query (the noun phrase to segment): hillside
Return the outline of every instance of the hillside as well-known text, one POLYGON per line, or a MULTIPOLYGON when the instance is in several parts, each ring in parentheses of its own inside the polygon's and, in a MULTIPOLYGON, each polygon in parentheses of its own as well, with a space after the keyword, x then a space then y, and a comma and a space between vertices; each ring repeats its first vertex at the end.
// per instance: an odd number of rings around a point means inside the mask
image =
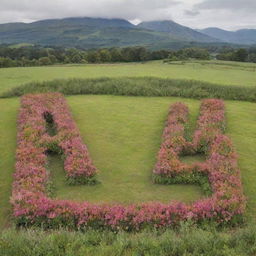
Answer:
POLYGON ((203 34, 188 27, 183 26, 173 21, 169 20, 162 20, 164 21, 160 21, 142 22, 137 26, 143 29, 147 29, 151 30, 165 33, 170 35, 174 35, 179 38, 184 40, 185 41, 190 40, 188 41, 201 42, 216 42, 221 41, 204 34, 203 34))
POLYGON ((28 43, 44 45, 54 45, 72 47, 76 46, 86 48, 113 47, 113 46, 120 47, 124 46, 143 45, 151 47, 154 47, 159 44, 163 44, 167 46, 177 42, 216 42, 217 40, 202 34, 191 29, 170 21, 168 31, 148 28, 147 26, 144 27, 145 23, 136 26, 125 20, 121 19, 82 18, 67 18, 63 19, 56 19, 39 21, 27 24, 25 23, 18 23, 0 24, 0 44, 13 44, 28 43))
POLYGON ((215 38, 225 42, 239 44, 248 44, 248 45, 252 44, 256 44, 256 29, 245 29, 234 31, 229 31, 213 27, 212 28, 208 28, 200 30, 198 30, 199 32, 204 33, 204 34, 215 38))
POLYGON ((170 20, 143 22, 137 25, 137 26, 124 19, 115 19, 93 18, 83 17, 81 18, 74 18, 54 19, 37 21, 32 23, 14 23, 0 24, 0 44, 8 44, 12 45, 21 44, 37 44, 45 46, 81 47, 86 49, 110 47, 122 47, 139 45, 148 47, 152 49, 176 49, 184 47, 199 46, 212 44, 216 45, 229 44, 236 44, 245 45, 256 44, 256 29, 246 29, 235 31, 228 31, 217 28, 209 28, 201 30, 195 30, 170 20))

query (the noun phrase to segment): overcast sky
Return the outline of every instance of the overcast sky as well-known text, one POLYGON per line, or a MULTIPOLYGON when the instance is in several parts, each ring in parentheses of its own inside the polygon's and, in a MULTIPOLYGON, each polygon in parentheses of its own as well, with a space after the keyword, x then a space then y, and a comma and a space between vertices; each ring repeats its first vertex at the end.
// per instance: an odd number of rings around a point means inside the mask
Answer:
POLYGON ((82 16, 110 18, 122 18, 127 19, 135 23, 142 21, 155 20, 171 19, 183 25, 189 26, 193 28, 218 27, 225 29, 234 30, 242 28, 256 28, 256 0, 0 0, 0 23, 15 22, 32 22, 37 20, 53 18, 58 18, 82 16))

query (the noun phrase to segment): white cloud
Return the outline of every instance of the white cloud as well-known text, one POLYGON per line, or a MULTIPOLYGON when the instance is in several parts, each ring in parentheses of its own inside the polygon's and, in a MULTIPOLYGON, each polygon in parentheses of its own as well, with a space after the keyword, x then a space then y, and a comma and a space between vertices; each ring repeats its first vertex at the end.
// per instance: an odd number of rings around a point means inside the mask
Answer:
POLYGON ((256 1, 254 0, 205 0, 195 5, 196 8, 212 10, 227 10, 239 12, 243 11, 250 12, 254 12, 255 14, 256 6, 256 1))
POLYGON ((256 28, 256 0, 0 0, 0 23, 13 22, 29 22, 44 19, 55 18, 74 17, 79 16, 85 17, 122 18, 133 21, 135 23, 141 21, 171 19, 184 25, 196 28, 201 28, 211 26, 217 26, 226 29, 235 29, 245 27, 252 27, 256 28))
POLYGON ((180 3, 175 0, 101 0, 37 0, 0 0, 0 23, 11 21, 30 20, 34 20, 52 18, 58 18, 78 16, 103 17, 106 18, 122 18, 131 20, 135 19, 146 20, 158 18, 171 18, 169 10, 180 3), (12 12, 16 15, 11 15, 12 12))

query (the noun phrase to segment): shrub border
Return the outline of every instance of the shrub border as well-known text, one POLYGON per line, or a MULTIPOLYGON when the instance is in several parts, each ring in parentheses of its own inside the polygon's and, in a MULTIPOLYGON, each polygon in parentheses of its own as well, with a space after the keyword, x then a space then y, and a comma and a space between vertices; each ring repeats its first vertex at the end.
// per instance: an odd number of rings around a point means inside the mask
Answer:
MULTIPOLYGON (((230 141, 226 136, 217 134, 211 149, 217 156, 218 163, 224 168, 223 173, 212 169, 209 180, 213 185, 214 192, 213 197, 197 201, 190 205, 179 202, 173 202, 169 204, 155 203, 150 203, 136 204, 126 206, 119 204, 112 205, 108 204, 92 204, 88 202, 79 203, 74 201, 50 199, 47 195, 47 184, 49 180, 49 175, 45 167, 47 161, 45 151, 52 142, 56 143, 49 135, 45 134, 45 120, 43 120, 42 115, 47 110, 51 110, 57 126, 58 133, 62 134, 62 129, 71 128, 79 142, 81 142, 78 132, 71 121, 70 115, 66 113, 68 109, 63 97, 57 93, 37 95, 27 95, 22 98, 22 103, 18 125, 18 141, 16 171, 14 176, 13 191, 11 201, 13 208, 13 214, 17 225, 30 226, 38 226, 48 228, 53 228, 66 227, 77 230, 78 229, 83 230, 90 227, 95 228, 109 228, 113 230, 139 230, 145 227, 164 228, 177 226, 181 221, 192 220, 198 223, 213 220, 219 223, 227 223, 231 221, 233 217, 243 213, 245 205, 245 200, 242 191, 239 173, 234 152, 230 145, 230 141), (222 142, 227 142, 230 147, 230 158, 224 154, 217 150, 222 148, 222 142), (232 165, 226 170, 226 162, 221 158, 233 160, 227 163, 232 165), (59 115, 58 110, 64 115, 64 119, 58 119, 59 115), (229 178, 226 183, 217 181, 224 178, 229 178), (42 102, 47 104, 42 107, 42 102), (56 107, 56 102, 61 105, 56 107), (68 125, 64 120, 69 120, 68 125), (32 113, 38 115, 36 118, 32 113)), ((203 136, 197 136, 196 138, 203 138, 203 136)), ((204 125, 204 119, 200 119, 204 125)), ((213 165, 210 167, 214 168, 217 167, 213 165)))
POLYGON ((64 97, 58 93, 47 93, 49 94, 33 95, 27 95, 21 98, 21 107, 19 115, 18 128, 18 135, 17 162, 16 166, 23 172, 32 164, 36 169, 37 165, 45 166, 47 161, 47 157, 45 153, 48 151, 62 154, 64 158, 64 168, 66 172, 66 179, 69 184, 88 184, 95 183, 97 170, 93 164, 88 151, 87 147, 83 144, 81 136, 77 127, 73 120, 69 109, 64 97), (47 123, 50 119, 50 121, 54 127, 55 133, 51 135, 48 132, 47 123))
POLYGON ((188 110, 187 106, 181 103, 173 104, 170 108, 167 122, 163 134, 163 140, 157 158, 157 162, 153 171, 153 179, 155 183, 164 184, 190 183, 201 185, 206 193, 213 192, 211 197, 201 200, 200 207, 208 210, 208 216, 210 215, 219 222, 231 220, 235 216, 243 213, 245 206, 245 202, 237 160, 238 158, 231 141, 230 138, 223 134, 225 127, 225 108, 223 100, 213 99, 207 99, 202 101, 200 108, 200 114, 197 123, 197 128, 194 134, 191 142, 185 139, 185 126, 188 121, 188 110), (187 155, 196 154, 197 152, 204 153, 207 157, 205 162, 196 162, 192 164, 186 164, 180 160, 180 156, 187 155))
POLYGON ((210 98, 216 98, 228 100, 234 100, 256 102, 256 86, 244 86, 216 84, 197 80, 173 79, 167 79, 152 77, 134 77, 112 78, 101 77, 103 78, 91 79, 81 79, 77 78, 69 79, 57 79, 50 81, 36 82, 32 82, 18 86, 0 94, 0 98, 16 97, 31 93, 61 92, 65 95, 82 95, 86 94, 105 95, 139 96, 169 96, 189 98, 199 99, 210 98))

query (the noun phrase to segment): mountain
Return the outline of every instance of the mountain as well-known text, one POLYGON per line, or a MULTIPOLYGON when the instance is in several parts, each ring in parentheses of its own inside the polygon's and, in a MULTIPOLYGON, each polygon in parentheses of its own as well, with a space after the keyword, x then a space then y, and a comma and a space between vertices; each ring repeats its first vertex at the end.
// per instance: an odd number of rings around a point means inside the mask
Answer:
POLYGON ((0 24, 0 44, 20 44, 25 43, 45 45, 72 47, 94 48, 113 47, 119 47, 141 45, 156 49, 159 45, 163 45, 167 48, 172 48, 172 44, 182 46, 182 41, 186 46, 193 42, 217 42, 217 40, 171 21, 155 22, 155 26, 152 26, 153 23, 144 22, 136 26, 126 20, 120 19, 114 19, 92 18, 82 17, 84 18, 71 18, 44 20, 31 23, 16 23, 0 24))
POLYGON ((182 40, 186 41, 203 42, 216 42, 220 41, 218 40, 217 39, 199 32, 187 27, 181 25, 173 21, 169 20, 163 20, 161 21, 142 22, 137 26, 140 28, 147 29, 160 32, 163 32, 170 35, 174 35, 182 40))
POLYGON ((200 30, 196 30, 204 34, 215 38, 225 42, 239 44, 246 44, 248 45, 252 44, 256 44, 256 29, 243 29, 235 31, 229 31, 213 27, 212 28, 208 28, 200 30))
POLYGON ((114 43, 115 37, 109 38, 103 35, 108 32, 111 33, 117 33, 119 30, 124 31, 133 29, 135 27, 131 23, 125 20, 117 19, 84 18, 67 18, 65 19, 56 19, 39 21, 27 24, 25 23, 12 23, 0 25, 0 43, 14 44, 21 43, 30 43, 46 45, 75 46, 83 45, 89 48, 93 46, 104 46, 108 44, 114 43), (114 42, 108 42, 112 40, 114 42))

